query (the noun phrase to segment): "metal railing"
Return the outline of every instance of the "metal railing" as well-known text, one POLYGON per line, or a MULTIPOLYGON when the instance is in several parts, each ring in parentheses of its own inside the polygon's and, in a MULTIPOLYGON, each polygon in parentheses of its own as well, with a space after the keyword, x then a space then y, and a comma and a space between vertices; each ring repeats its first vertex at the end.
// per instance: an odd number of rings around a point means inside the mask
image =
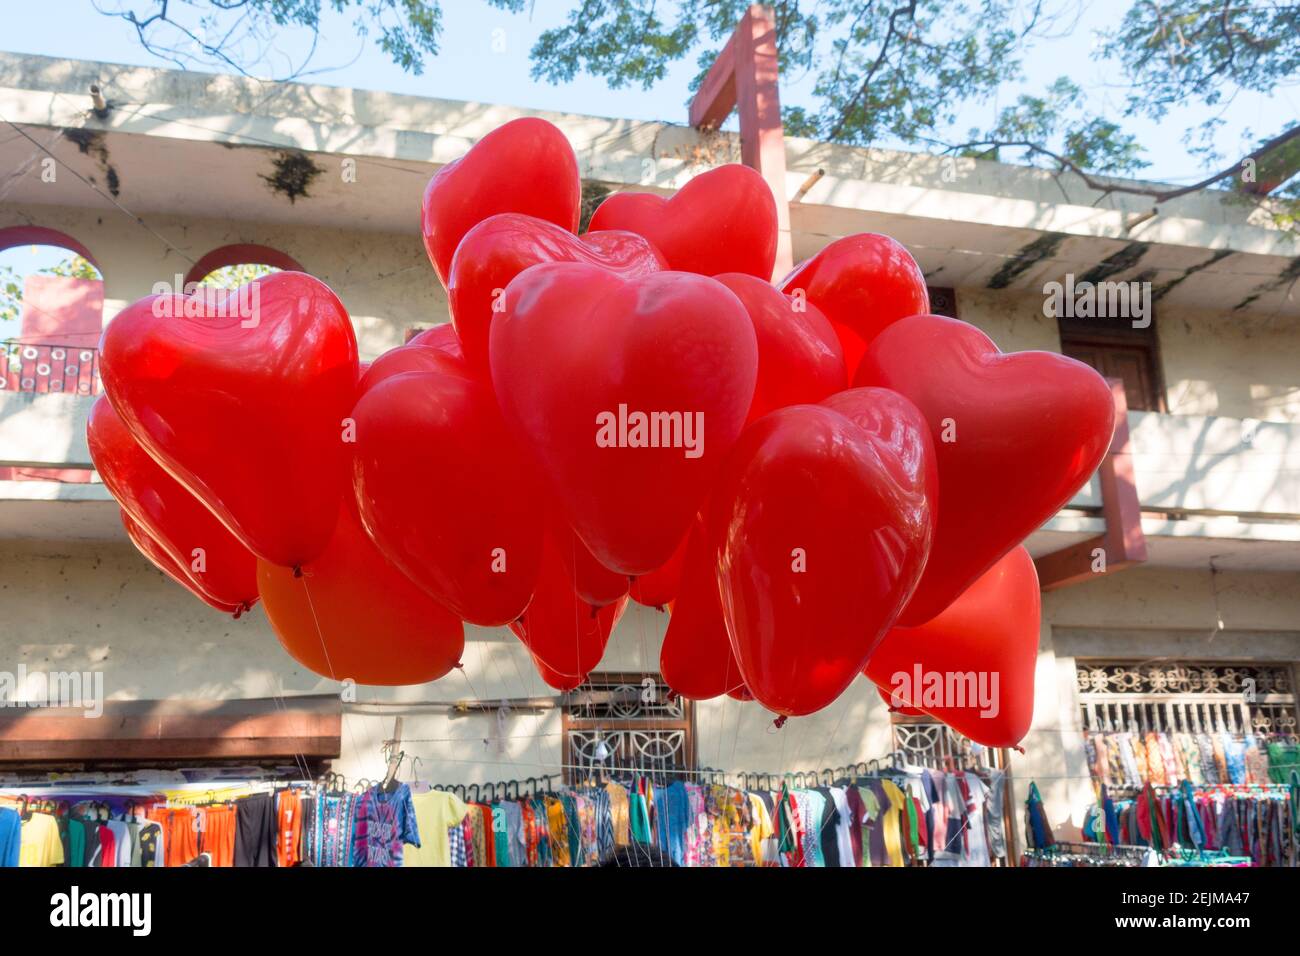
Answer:
POLYGON ((98 351, 96 347, 28 342, 12 339, 0 341, 0 390, 31 393, 69 393, 87 396, 97 394, 100 390, 98 351))

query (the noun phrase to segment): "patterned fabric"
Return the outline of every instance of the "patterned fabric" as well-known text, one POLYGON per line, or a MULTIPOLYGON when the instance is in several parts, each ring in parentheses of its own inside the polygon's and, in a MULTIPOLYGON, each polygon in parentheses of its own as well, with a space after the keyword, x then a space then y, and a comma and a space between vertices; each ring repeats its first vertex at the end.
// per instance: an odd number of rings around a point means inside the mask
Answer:
POLYGON ((612 814, 612 803, 610 794, 607 789, 594 791, 593 800, 597 826, 596 840, 600 859, 604 859, 614 852, 616 844, 614 824, 612 814))
POLYGON ((631 841, 628 794, 626 789, 617 783, 609 782, 605 787, 610 803, 611 821, 614 838, 616 845, 623 846, 629 845, 631 841))
POLYGON ((456 824, 448 827, 448 834, 451 866, 464 868, 468 866, 464 828, 463 824, 456 824))
POLYGON ((353 865, 368 867, 398 867, 402 865, 404 843, 420 846, 418 827, 409 788, 406 784, 399 784, 396 790, 389 793, 376 786, 363 793, 356 803, 353 855, 353 865))
POLYGON ((472 867, 477 865, 475 858, 470 849, 473 845, 475 830, 473 813, 468 813, 460 825, 462 833, 462 850, 465 855, 465 867, 472 867))
POLYGON ((352 847, 354 835, 355 809, 358 797, 346 793, 334 794, 324 793, 316 800, 308 843, 308 855, 314 866, 331 867, 352 867, 352 847))
POLYGON ((545 800, 551 849, 555 866, 565 867, 570 866, 569 844, 565 808, 560 798, 549 797, 545 800))

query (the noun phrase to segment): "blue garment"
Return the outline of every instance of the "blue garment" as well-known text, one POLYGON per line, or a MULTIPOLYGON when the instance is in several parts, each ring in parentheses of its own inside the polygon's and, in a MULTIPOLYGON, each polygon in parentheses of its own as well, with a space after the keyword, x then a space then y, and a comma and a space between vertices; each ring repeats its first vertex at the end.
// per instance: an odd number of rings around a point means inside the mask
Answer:
POLYGON ((354 811, 354 832, 351 864, 355 867, 401 867, 403 859, 403 850, 405 843, 420 847, 420 837, 409 786, 403 783, 390 793, 376 785, 358 797, 354 811))
POLYGON ((665 823, 660 830, 661 834, 666 834, 666 844, 663 848, 667 851, 673 863, 678 866, 685 866, 685 838, 691 823, 690 798, 685 783, 681 781, 675 781, 667 789, 665 823))
POLYGON ((1221 735, 1230 782, 1234 784, 1242 784, 1246 782, 1245 760, 1246 744, 1244 740, 1235 740, 1226 733, 1221 735))
POLYGON ((1190 781, 1184 780, 1180 786, 1180 794, 1183 800, 1190 840, 1197 849, 1204 849, 1207 839, 1203 823, 1195 799, 1195 795, 1190 781))
POLYGON ((1119 843, 1120 831, 1118 817, 1114 802, 1110 797, 1104 784, 1101 789, 1102 803, 1105 822, 1105 827, 1109 844, 1114 845, 1119 843))
POLYGON ((0 867, 18 867, 21 841, 21 815, 16 811, 9 808, 0 808, 0 867))

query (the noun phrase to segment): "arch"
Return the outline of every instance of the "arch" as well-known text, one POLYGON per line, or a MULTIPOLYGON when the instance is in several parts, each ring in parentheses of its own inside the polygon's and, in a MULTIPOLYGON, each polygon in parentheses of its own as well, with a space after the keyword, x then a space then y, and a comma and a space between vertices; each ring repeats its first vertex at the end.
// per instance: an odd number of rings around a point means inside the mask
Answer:
POLYGON ((186 273, 183 286, 188 287, 191 282, 198 283, 213 271, 229 266, 248 264, 258 264, 271 266, 284 270, 302 272, 307 272, 297 261, 287 254, 268 246, 250 243, 240 243, 222 246, 210 251, 200 258, 186 273))
POLYGON ((0 227, 0 252, 16 247, 29 246, 51 246, 66 249, 84 258, 103 275, 103 270, 98 261, 85 246, 73 237, 52 228, 31 225, 0 227))

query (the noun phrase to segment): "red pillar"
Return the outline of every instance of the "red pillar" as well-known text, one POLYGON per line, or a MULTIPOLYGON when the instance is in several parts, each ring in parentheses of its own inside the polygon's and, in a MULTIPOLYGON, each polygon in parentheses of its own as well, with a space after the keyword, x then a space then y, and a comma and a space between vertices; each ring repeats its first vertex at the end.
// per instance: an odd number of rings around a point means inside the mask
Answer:
POLYGON ((717 129, 735 108, 739 113, 742 161, 759 172, 771 187, 776 202, 778 221, 778 244, 773 279, 783 277, 793 266, 789 205, 786 192, 786 164, 778 85, 779 75, 775 18, 771 7, 755 4, 750 7, 710 69, 690 106, 690 125, 702 129, 717 129))

